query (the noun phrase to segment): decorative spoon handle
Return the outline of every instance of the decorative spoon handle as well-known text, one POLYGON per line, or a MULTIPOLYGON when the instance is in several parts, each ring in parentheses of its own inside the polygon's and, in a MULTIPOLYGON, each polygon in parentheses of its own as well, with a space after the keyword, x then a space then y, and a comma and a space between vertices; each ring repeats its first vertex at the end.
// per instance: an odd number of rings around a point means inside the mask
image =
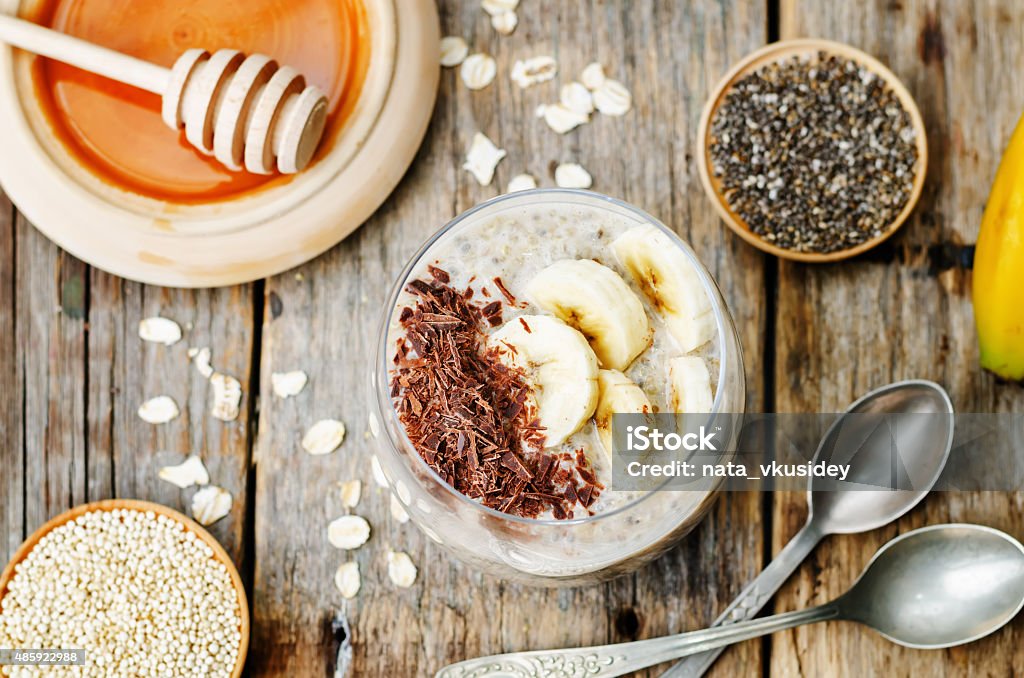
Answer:
MULTIPOLYGON (((803 527, 753 581, 739 595, 714 622, 714 627, 732 624, 754 618, 758 613, 806 558, 823 536, 809 519, 803 527)), ((690 655, 662 674, 662 678, 697 678, 707 671, 724 649, 723 646, 708 651, 690 655)))
POLYGON ((586 648, 512 653, 468 660, 445 667, 436 674, 436 678, 613 678, 679 657, 716 648, 805 624, 838 618, 840 614, 839 606, 835 601, 822 606, 724 626, 654 639, 586 648))

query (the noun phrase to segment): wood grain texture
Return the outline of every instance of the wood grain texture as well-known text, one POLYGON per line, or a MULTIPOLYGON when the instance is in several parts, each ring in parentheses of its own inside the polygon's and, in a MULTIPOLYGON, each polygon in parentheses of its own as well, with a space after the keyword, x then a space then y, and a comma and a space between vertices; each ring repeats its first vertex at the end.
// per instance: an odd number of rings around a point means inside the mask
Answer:
POLYGON ((226 488, 234 498, 231 514, 209 528, 239 566, 243 565, 249 460, 250 375, 253 349, 253 286, 198 290, 182 290, 141 285, 93 269, 90 274, 88 371, 89 377, 89 499, 135 498, 158 502, 187 513, 195 487, 184 491, 156 477, 159 467, 179 463, 191 453, 199 454, 208 468, 212 483, 226 488), (243 390, 240 416, 233 422, 223 422, 211 416, 212 387, 188 360, 188 347, 210 347, 214 369, 239 379, 243 390), (169 317, 183 327, 183 339, 171 346, 142 341, 137 333, 140 320, 153 316, 169 317), (177 403, 182 415, 167 424, 153 425, 140 420, 136 410, 145 400, 160 395, 169 395, 177 403))
POLYGON ((3 493, 4 555, 9 556, 24 537, 55 514, 86 501, 113 497, 150 499, 185 511, 192 491, 183 492, 156 477, 159 466, 179 462, 189 451, 201 454, 214 480, 236 497, 231 516, 211 528, 238 564, 243 557, 248 477, 248 385, 252 356, 253 305, 250 287, 203 291, 166 290, 130 283, 88 267, 47 240, 11 208, 5 197, 0 201, 2 241, 0 272, 0 347, 3 351, 2 422, 4 475, 3 493), (192 343, 212 347, 215 367, 237 377, 243 384, 242 414, 236 422, 224 423, 210 417, 210 387, 189 364, 185 351, 192 343), (144 342, 138 336, 138 321, 157 313, 175 319, 186 328, 185 339, 171 348, 144 342), (183 415, 167 425, 153 426, 140 420, 135 411, 144 399, 160 394, 173 396, 183 415))
POLYGON ((20 439, 23 457, 24 497, 24 531, 29 534, 53 516, 85 500, 85 402, 86 286, 87 266, 62 251, 38 232, 19 214, 15 218, 16 262, 15 358, 17 362, 14 378, 21 382, 20 401, 22 415, 20 439))
MULTIPOLYGON (((646 208, 690 240, 715 273, 736 313, 747 356, 759 356, 764 338, 762 257, 726 234, 702 194, 693 161, 694 132, 706 93, 730 62, 766 40, 764 3, 550 3, 541 8, 523 6, 515 35, 498 37, 477 3, 442 2, 443 33, 463 35, 474 48, 495 55, 500 75, 488 89, 472 93, 461 84, 456 71, 445 71, 431 129, 410 174, 384 207, 354 236, 317 261, 268 281, 262 344, 260 429, 256 453, 256 519, 255 634, 250 669, 257 675, 326 675, 335 669, 331 621, 343 618, 351 624, 354 655, 347 676, 427 676, 449 661, 495 652, 645 638, 708 624, 760 567, 763 554, 759 498, 740 495, 724 497, 709 517, 679 548, 635 575, 604 585, 550 592, 496 582, 452 560, 409 525, 397 526, 388 512, 388 497, 373 486, 368 465, 376 441, 366 439, 368 362, 385 295, 402 265, 428 235, 471 205, 499 194, 512 176, 526 170, 550 187, 557 162, 580 161, 595 177, 594 188, 646 208), (591 124, 560 137, 532 115, 537 105, 557 100, 557 85, 571 80, 594 59, 632 89, 636 109, 624 118, 596 116, 591 124), (358 510, 375 528, 370 542, 353 554, 336 551, 326 543, 326 524, 342 513, 336 482, 360 477, 368 488, 358 510), (491 187, 481 187, 460 167, 473 133, 479 129, 508 151, 491 187), (331 456, 312 459, 300 449, 303 430, 322 417, 338 417, 349 425, 348 441, 331 456), (514 60, 543 54, 558 58, 560 75, 554 82, 521 91, 507 75, 514 60), (421 572, 413 589, 397 591, 387 578, 384 557, 388 547, 409 551, 421 572), (311 382, 299 397, 282 401, 269 394, 271 373, 296 369, 310 373, 311 382), (345 602, 332 584, 334 570, 349 558, 360 562, 364 586, 356 600, 345 602)), ((729 653, 717 667, 719 676, 761 667, 760 644, 754 641, 729 653)), ((747 364, 751 407, 761 407, 762 363, 755 358, 747 364)))
MULTIPOLYGON (((986 196, 1004 147, 1024 105, 1024 83, 1012 73, 1024 58, 1024 6, 1010 0, 973 3, 919 0, 820 3, 786 0, 781 11, 782 37, 816 36, 847 42, 882 59, 904 80, 920 105, 928 131, 931 162, 924 195, 911 221, 883 248, 839 267, 780 266, 776 374, 779 411, 837 411, 866 390, 903 378, 930 378, 946 386, 959 412, 1020 411, 1024 406, 1024 388, 999 383, 979 369, 970 297, 970 272, 941 258, 941 250, 975 241, 986 196)), ((1011 675, 1024 664, 1024 629, 1018 622, 992 637, 966 647, 932 652, 905 650, 851 624, 828 623, 775 635, 772 644, 772 675, 1011 675)), ((776 601, 778 611, 820 603, 846 589, 878 547, 893 536, 926 524, 959 521, 987 524, 1021 538, 1024 528, 1021 495, 1001 493, 955 494, 934 494, 899 523, 863 536, 832 537, 822 545, 776 601)), ((802 496, 778 496, 775 501, 773 547, 777 551, 796 531, 807 514, 802 496)))
POLYGON ((6 195, 0 190, 0 376, 0 428, 0 497, 0 527, 3 531, 0 543, 0 559, 7 563, 25 536, 24 511, 24 498, 25 482, 22 437, 22 380, 18 378, 20 362, 17 357, 16 316, 17 312, 15 211, 6 195))

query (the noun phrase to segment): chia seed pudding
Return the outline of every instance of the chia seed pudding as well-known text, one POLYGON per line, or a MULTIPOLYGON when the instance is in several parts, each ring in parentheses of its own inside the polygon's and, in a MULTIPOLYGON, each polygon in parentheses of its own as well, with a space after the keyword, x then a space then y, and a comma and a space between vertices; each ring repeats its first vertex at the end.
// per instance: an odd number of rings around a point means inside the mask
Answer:
POLYGON ((718 387, 720 343, 709 300, 695 269, 675 243, 657 229, 587 205, 555 205, 540 203, 502 212, 432 246, 410 274, 388 324, 390 397, 417 452, 450 486, 484 505, 518 517, 561 520, 597 515, 631 503, 643 493, 614 490, 606 421, 600 415, 625 402, 624 412, 710 411, 718 387), (706 377, 707 393, 678 394, 672 373, 684 366, 706 377), (635 400, 615 400, 610 394, 617 387, 635 400), (568 373, 578 386, 562 383, 568 373), (657 266, 673 267, 662 276, 657 266))

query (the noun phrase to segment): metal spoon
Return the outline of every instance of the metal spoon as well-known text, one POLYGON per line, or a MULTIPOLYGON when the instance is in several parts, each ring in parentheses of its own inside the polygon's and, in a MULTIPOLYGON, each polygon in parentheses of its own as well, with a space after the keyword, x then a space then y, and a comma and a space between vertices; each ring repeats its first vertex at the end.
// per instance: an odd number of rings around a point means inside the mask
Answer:
POLYGON ((1010 536, 988 527, 956 524, 925 527, 895 538, 879 550, 854 585, 838 599, 817 607, 668 637, 588 648, 514 653, 471 660, 448 666, 436 674, 436 678, 465 678, 485 675, 489 678, 549 678, 584 675, 590 678, 612 678, 681 656, 704 651, 802 625, 827 620, 848 620, 865 624, 895 643, 917 649, 938 649, 974 641, 1001 628, 1024 607, 1024 546, 1010 536))
MULTIPOLYGON (((834 422, 818 446, 814 459, 851 464, 846 483, 887 487, 892 469, 894 442, 888 430, 876 431, 883 414, 928 414, 945 416, 912 417, 901 419, 896 444, 900 458, 916 490, 892 490, 818 491, 831 479, 811 478, 808 491, 809 516, 806 523, 751 584, 747 586, 714 623, 716 626, 754 618, 763 607, 826 535, 866 532, 890 523, 906 513, 919 503, 935 484, 947 460, 953 440, 953 405, 943 387, 930 381, 912 380, 893 383, 870 392, 856 401, 834 422)), ((720 648, 704 653, 692 655, 662 674, 662 678, 696 678, 706 672, 725 648, 720 648)))

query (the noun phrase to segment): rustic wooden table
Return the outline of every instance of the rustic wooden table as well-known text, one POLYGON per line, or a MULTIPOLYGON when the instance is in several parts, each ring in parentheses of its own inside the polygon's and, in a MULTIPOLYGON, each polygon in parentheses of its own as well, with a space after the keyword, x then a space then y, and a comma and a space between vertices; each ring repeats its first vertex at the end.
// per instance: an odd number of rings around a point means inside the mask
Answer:
MULTIPOLYGON (((605 585, 563 590, 534 590, 490 580, 453 561, 410 526, 392 521, 386 496, 371 483, 365 397, 366 363, 386 288, 420 242, 451 217, 497 192, 477 185, 459 166, 473 131, 482 130, 510 151, 498 171, 496 185, 527 169, 550 185, 553 161, 579 160, 595 174, 595 188, 650 210, 690 241, 717 277, 736 319, 745 350, 750 410, 837 411, 864 391, 899 378, 928 377, 947 386, 959 411, 1022 411, 1024 387, 1000 384, 978 370, 964 245, 973 242, 996 163, 1024 104, 1024 4, 1011 0, 964 3, 955 0, 591 2, 522 2, 519 29, 510 37, 497 36, 474 0, 442 2, 443 29, 496 56, 504 75, 517 57, 552 53, 566 75, 597 59, 633 90, 635 110, 625 118, 596 117, 594 123, 561 138, 533 118, 533 109, 552 95, 548 87, 519 90, 503 75, 489 89, 471 93, 446 70, 429 134, 407 177, 379 212, 350 239, 302 268, 250 285, 199 292, 132 284, 90 267, 51 245, 0 196, 0 540, 0 562, 45 519, 77 503, 115 496, 144 498, 183 508, 187 494, 156 478, 156 467, 191 450, 202 453, 213 477, 235 495, 233 513, 213 527, 250 586, 255 625, 248 670, 253 675, 325 676, 333 672, 339 641, 352 642, 353 655, 342 662, 342 676, 425 677, 448 661, 493 652, 628 640, 701 627, 709 623, 806 519, 804 495, 729 494, 685 541, 650 567, 605 585), (855 261, 828 267, 798 266, 764 257, 725 230, 702 193, 695 166, 695 129, 706 94, 733 61, 771 39, 811 35, 845 41, 876 55, 901 77, 918 100, 928 126, 931 160, 924 196, 909 223, 889 244, 855 261), (325 541, 326 522, 342 512, 336 481, 361 477, 367 490, 359 510, 376 528, 370 543, 355 554, 363 572, 363 591, 347 604, 332 584, 333 571, 345 558, 325 541), (207 385, 186 362, 185 345, 212 347, 214 365, 244 383, 243 415, 230 425, 210 418, 207 385), (329 457, 311 458, 298 448, 303 429, 323 416, 342 418, 351 430, 343 448, 329 457), (157 313, 191 326, 185 340, 169 350, 138 341, 137 321, 157 313), (382 561, 389 546, 407 550, 420 567, 420 579, 409 591, 393 588, 382 561), (183 415, 167 426, 151 427, 134 414, 139 402, 157 393, 173 395, 183 415), (312 379, 302 396, 284 401, 271 395, 271 372, 303 368, 312 379)), ((931 652, 904 650, 855 625, 828 622, 730 648, 717 664, 714 675, 1018 675, 1024 663, 1024 619, 969 647, 931 652)), ((1024 501, 1019 493, 937 494, 896 524, 864 536, 831 537, 806 563, 773 603, 777 612, 821 602, 846 588, 878 545, 908 529, 943 521, 980 522, 1024 537, 1024 501)))

